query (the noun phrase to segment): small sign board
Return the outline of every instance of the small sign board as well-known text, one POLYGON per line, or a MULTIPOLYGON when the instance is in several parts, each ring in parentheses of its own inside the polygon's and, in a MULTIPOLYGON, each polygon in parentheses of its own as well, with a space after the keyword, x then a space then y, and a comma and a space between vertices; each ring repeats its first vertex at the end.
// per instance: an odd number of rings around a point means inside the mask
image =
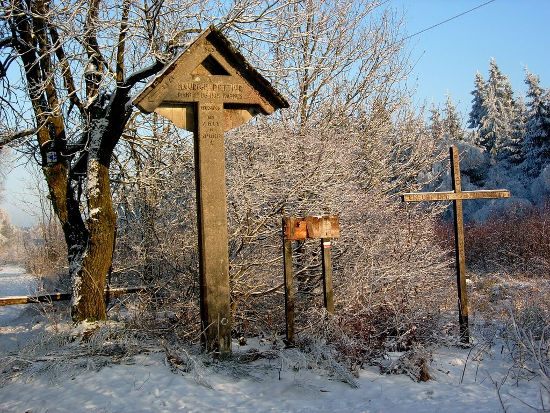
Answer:
POLYGON ((302 218, 285 218, 284 231, 285 240, 298 240, 324 238, 339 238, 339 225, 338 216, 331 215, 329 216, 313 216, 302 218))
POLYGON ((55 152, 47 152, 46 157, 48 166, 49 165, 51 165, 57 163, 58 158, 57 157, 57 153, 55 152))

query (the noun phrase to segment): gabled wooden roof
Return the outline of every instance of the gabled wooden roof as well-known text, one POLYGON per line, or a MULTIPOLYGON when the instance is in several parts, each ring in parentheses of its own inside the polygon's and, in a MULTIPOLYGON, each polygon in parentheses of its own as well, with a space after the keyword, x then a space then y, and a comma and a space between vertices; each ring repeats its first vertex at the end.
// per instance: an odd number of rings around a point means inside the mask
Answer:
MULTIPOLYGON (((257 105, 261 112, 268 115, 278 109, 290 107, 288 102, 259 72, 250 65, 244 57, 214 25, 205 30, 175 58, 134 98, 133 103, 144 112, 149 113, 164 103, 179 103, 179 99, 174 91, 178 81, 192 82, 196 78, 206 75, 223 75, 226 79, 238 78, 241 83, 246 84, 256 97, 249 102, 242 98, 243 102, 234 102, 238 104, 246 104, 257 105)), ((181 103, 188 103, 190 98, 182 96, 181 103)))

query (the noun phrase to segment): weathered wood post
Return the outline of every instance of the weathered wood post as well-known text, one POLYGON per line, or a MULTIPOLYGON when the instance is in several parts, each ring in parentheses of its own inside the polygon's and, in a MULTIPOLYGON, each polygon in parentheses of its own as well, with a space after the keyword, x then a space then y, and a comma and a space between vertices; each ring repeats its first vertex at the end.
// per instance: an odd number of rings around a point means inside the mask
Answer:
POLYGON ((331 248, 331 238, 321 238, 322 265, 323 287, 324 306, 329 313, 334 313, 334 295, 332 279, 332 271, 331 248))
POLYGON ((259 113, 267 115, 280 108, 288 107, 287 101, 253 68, 220 31, 212 26, 203 32, 169 64, 150 83, 134 100, 134 104, 145 113, 155 112, 168 118, 177 126, 194 132, 195 170, 199 248, 199 259, 202 335, 203 344, 206 351, 224 354, 231 352, 231 326, 228 255, 225 172, 224 132, 238 126, 259 113))
MULTIPOLYGON (((462 199, 453 199, 453 218, 455 233, 455 258, 457 273, 457 286, 459 317, 459 334, 465 343, 469 343, 469 317, 466 275, 464 234, 462 199)), ((452 189, 456 194, 462 192, 461 187, 461 178, 459 166, 459 155, 457 147, 451 146, 450 151, 452 189)))
POLYGON ((337 216, 322 216, 320 217, 290 218, 283 218, 283 253, 285 297, 286 340, 288 345, 295 345, 295 334, 293 276, 292 259, 292 242, 297 240, 321 238, 322 263, 323 287, 323 299, 326 310, 330 313, 334 313, 334 297, 332 280, 331 245, 331 238, 339 238, 339 224, 337 216))
POLYGON ((283 255, 284 277, 285 308, 285 315, 286 335, 287 345, 292 346, 295 344, 295 329, 294 306, 293 274, 292 253, 292 240, 286 238, 287 219, 283 217, 283 255))
POLYGON ((507 190, 492 190, 462 191, 461 184, 458 147, 451 145, 450 150, 451 175, 452 179, 452 191, 417 193, 407 193, 402 195, 402 202, 441 201, 453 200, 453 208, 455 239, 455 246, 457 277, 458 305, 459 311, 459 324, 461 340, 465 343, 469 343, 468 300, 467 296, 466 275, 463 218, 462 200, 475 199, 508 198, 511 193, 507 190))

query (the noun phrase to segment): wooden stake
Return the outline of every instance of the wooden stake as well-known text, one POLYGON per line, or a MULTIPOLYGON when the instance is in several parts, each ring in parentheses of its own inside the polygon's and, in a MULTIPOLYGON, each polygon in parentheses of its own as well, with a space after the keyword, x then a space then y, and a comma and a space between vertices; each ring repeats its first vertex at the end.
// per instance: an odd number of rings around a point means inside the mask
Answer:
POLYGON ((334 313, 334 296, 332 278, 331 248, 331 242, 330 238, 321 238, 322 262, 323 286, 324 305, 328 313, 334 313))
MULTIPOLYGON (((285 302, 286 333, 287 345, 292 346, 295 344, 294 298, 293 283, 292 254, 292 240, 285 240, 283 236, 284 252, 283 254, 284 266, 285 302)), ((284 232, 285 219, 283 219, 283 230, 284 232)))
POLYGON ((194 133, 195 165, 199 251, 199 264, 202 335, 203 345, 207 352, 212 352, 224 355, 231 352, 231 323, 228 251, 228 240, 226 206, 225 163, 223 124, 223 104, 199 101, 196 105, 197 122, 194 133))
MULTIPOLYGON (((464 238, 463 211, 461 198, 453 201, 453 213, 455 232, 455 247, 457 278, 458 306, 459 310, 459 329, 461 340, 467 344, 469 340, 468 301, 467 293, 465 255, 464 238)), ((461 179, 459 165, 459 156, 457 147, 453 146, 450 149, 451 174, 452 180, 452 188, 455 193, 461 193, 461 179)))

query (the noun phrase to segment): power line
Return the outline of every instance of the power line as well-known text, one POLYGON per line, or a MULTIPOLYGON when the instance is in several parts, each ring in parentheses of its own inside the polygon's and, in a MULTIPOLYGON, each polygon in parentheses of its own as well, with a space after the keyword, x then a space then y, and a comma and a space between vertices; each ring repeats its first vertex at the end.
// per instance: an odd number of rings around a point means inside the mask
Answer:
POLYGON ((495 1, 496 0, 491 0, 484 3, 466 11, 433 25, 413 34, 406 37, 402 40, 406 40, 427 31, 446 23, 473 11, 489 4, 495 1))

